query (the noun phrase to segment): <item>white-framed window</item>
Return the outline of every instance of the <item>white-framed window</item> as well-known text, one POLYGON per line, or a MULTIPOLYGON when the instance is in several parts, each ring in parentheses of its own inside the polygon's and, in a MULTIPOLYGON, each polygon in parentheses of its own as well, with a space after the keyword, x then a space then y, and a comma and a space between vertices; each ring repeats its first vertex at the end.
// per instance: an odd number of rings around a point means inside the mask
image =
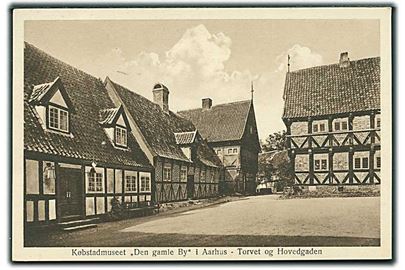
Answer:
POLYGON ((88 186, 88 192, 102 192, 103 190, 103 174, 99 172, 87 172, 88 186))
POLYGON ((326 127, 325 123, 313 123, 312 127, 312 131, 313 133, 324 132, 326 131, 326 127))
POLYGON ((187 169, 186 167, 182 167, 180 171, 180 181, 182 182, 186 182, 187 180, 187 169))
POLYGON ((328 159, 326 158, 314 158, 314 171, 323 171, 328 169, 328 159))
POLYGON ((216 152, 217 155, 221 153, 222 152, 221 149, 217 149, 216 152))
POLYGON ((233 152, 235 155, 238 151, 238 149, 237 148, 233 148, 233 152))
POLYGON ((172 172, 170 167, 164 167, 163 172, 163 181, 171 181, 172 179, 172 172))
POLYGON ((347 120, 336 120, 334 123, 334 131, 343 131, 348 130, 348 124, 347 120))
POLYGON ((150 174, 148 173, 140 173, 140 191, 143 192, 150 192, 151 190, 151 181, 150 174))
POLYGON ((355 157, 354 160, 354 168, 357 169, 368 169, 369 167, 369 158, 367 157, 355 157))
POLYGON ((48 126, 51 130, 52 129, 65 132, 69 132, 69 114, 67 110, 50 105, 48 107, 48 126))
POLYGON ((130 192, 136 192, 137 190, 137 178, 135 173, 126 173, 125 176, 125 191, 130 192))
POLYGON ((234 149, 230 148, 228 150, 228 154, 232 154, 233 150, 234 149))
POLYGON ((115 141, 116 145, 120 146, 127 147, 127 129, 119 126, 116 126, 115 129, 115 141))

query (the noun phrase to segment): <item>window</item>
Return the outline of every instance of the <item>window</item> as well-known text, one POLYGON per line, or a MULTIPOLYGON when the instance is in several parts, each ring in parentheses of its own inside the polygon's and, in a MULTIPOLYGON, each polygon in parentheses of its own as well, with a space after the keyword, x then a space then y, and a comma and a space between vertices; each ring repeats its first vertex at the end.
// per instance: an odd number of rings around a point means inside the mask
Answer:
POLYGON ((357 169, 368 169, 369 167, 369 158, 367 157, 358 157, 354 158, 354 168, 357 169))
POLYGON ((354 161, 354 165, 355 169, 360 169, 361 167, 361 159, 359 158, 355 158, 354 161))
POLYGON ((232 148, 229 148, 228 150, 228 154, 232 154, 233 151, 232 148))
POLYGON ((312 132, 314 133, 321 132, 325 132, 326 130, 326 125, 323 123, 315 123, 314 125, 313 123, 312 129, 313 127, 312 132))
POLYGON ((117 145, 126 147, 127 145, 127 130, 124 128, 117 126, 115 128, 115 141, 117 145))
POLYGON ((324 125, 323 123, 319 125, 319 128, 320 132, 324 132, 325 130, 325 123, 324 125))
POLYGON ((336 121, 334 127, 335 125, 335 131, 339 131, 340 129, 340 122, 336 121))
POLYGON ((369 167, 369 158, 367 157, 363 157, 362 160, 362 166, 365 170, 366 169, 369 167))
POLYGON ((326 158, 318 158, 314 159, 314 170, 316 171, 327 170, 328 168, 328 163, 326 158))
POLYGON ((335 131, 346 130, 348 129, 348 125, 347 121, 343 120, 339 120, 335 121, 334 125, 334 129, 335 131))
POLYGON ((141 175, 140 190, 142 192, 149 192, 151 189, 150 179, 149 175, 141 175))
POLYGON ((220 154, 221 153, 221 149, 217 149, 216 152, 216 154, 220 154))
POLYGON ((376 168, 380 168, 381 166, 381 157, 376 157, 376 168))
POLYGON ((345 121, 344 120, 341 124, 342 126, 342 130, 348 130, 348 123, 345 121))
POLYGON ((313 131, 314 133, 318 132, 318 126, 319 125, 315 124, 313 126, 313 131))
POLYGON ((171 175, 171 168, 164 168, 163 173, 163 180, 166 181, 171 181, 172 176, 171 175))
POLYGON ((322 159, 321 162, 321 169, 323 170, 327 170, 327 160, 326 159, 322 159))
POLYGON ((376 117, 376 121, 375 119, 376 123, 376 128, 380 128, 381 126, 381 120, 379 115, 377 116, 376 117))
POLYGON ((186 168, 182 168, 180 172, 180 181, 182 182, 186 182, 187 180, 187 170, 186 168))
POLYGON ((87 177, 88 175, 88 192, 98 192, 103 191, 103 175, 102 173, 92 172, 88 172, 87 177))
POLYGON ((237 153, 238 151, 237 147, 236 149, 235 147, 233 150, 233 153, 237 153))
POLYGON ((68 111, 64 109, 59 108, 49 105, 48 114, 48 127, 51 129, 60 130, 58 131, 68 132, 69 128, 69 118, 68 111))
POLYGON ((201 182, 205 182, 206 178, 206 174, 205 170, 201 170, 200 179, 201 182))
POLYGON ((136 179, 137 181, 136 175, 126 175, 125 178, 125 190, 131 192, 133 192, 137 190, 137 186, 136 179))

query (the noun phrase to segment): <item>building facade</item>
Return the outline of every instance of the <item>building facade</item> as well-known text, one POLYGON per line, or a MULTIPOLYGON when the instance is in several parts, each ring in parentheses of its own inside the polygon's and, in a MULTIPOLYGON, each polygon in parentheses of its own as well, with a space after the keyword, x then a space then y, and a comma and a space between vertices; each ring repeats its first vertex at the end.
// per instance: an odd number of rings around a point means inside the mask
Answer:
POLYGON ((24 53, 24 219, 27 226, 57 223, 74 220, 80 220, 97 217, 110 211, 112 199, 134 202, 140 207, 151 203, 154 174, 153 168, 132 134, 128 119, 122 105, 114 105, 100 80, 58 60, 25 42, 24 53))
POLYGON ((284 94, 285 105, 283 119, 287 129, 287 136, 289 155, 294 167, 295 184, 313 189, 321 185, 344 186, 375 185, 380 184, 381 150, 380 133, 381 129, 380 106, 380 61, 379 57, 351 61, 346 53, 342 53, 338 64, 314 67, 287 73, 284 94))
POLYGON ((154 98, 153 102, 116 83, 107 77, 104 84, 111 98, 115 104, 123 104, 124 109, 128 116, 132 132, 154 168, 155 182, 153 189, 154 199, 158 202, 167 202, 218 196, 220 183, 223 179, 223 166, 219 159, 208 145, 192 122, 171 111, 169 107, 169 89, 161 83, 155 85, 152 91, 154 98))
POLYGON ((203 99, 201 108, 178 112, 180 115, 190 120, 197 128, 203 138, 207 140, 209 146, 213 148, 215 152, 223 164, 225 169, 223 192, 228 193, 236 192, 246 194, 251 194, 255 192, 256 184, 256 176, 258 169, 258 154, 260 151, 260 147, 254 110, 253 100, 242 101, 212 106, 212 100, 208 98, 203 99))

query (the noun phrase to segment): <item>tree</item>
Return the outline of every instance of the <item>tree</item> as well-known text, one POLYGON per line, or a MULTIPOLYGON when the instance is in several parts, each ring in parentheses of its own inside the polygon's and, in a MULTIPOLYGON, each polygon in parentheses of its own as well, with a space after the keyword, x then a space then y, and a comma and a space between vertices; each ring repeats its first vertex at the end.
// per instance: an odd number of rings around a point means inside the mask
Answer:
POLYGON ((287 148, 287 146, 286 141, 287 143, 286 131, 284 130, 282 131, 276 132, 272 134, 271 134, 266 138, 264 143, 262 143, 262 149, 265 153, 266 152, 277 150, 286 150, 287 148))
POLYGON ((272 180, 278 179, 275 184, 276 190, 282 190, 284 187, 293 185, 293 181, 294 175, 293 168, 290 160, 288 156, 287 147, 287 140, 286 131, 280 131, 269 135, 262 144, 262 152, 259 157, 259 174, 263 179, 272 180))

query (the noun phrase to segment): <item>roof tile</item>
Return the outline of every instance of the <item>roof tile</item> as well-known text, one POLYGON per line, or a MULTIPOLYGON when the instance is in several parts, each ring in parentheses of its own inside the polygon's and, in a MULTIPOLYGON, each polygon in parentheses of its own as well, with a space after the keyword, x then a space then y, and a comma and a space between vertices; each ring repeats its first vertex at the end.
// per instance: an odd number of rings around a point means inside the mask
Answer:
POLYGON ((285 84, 285 104, 283 118, 306 117, 310 116, 325 115, 380 109, 380 57, 374 57, 355 61, 351 61, 349 67, 340 67, 339 64, 326 65, 309 68, 287 73, 285 84))
POLYGON ((244 100, 246 101, 241 101, 213 106, 209 109, 204 109, 200 108, 177 112, 182 116, 192 121, 197 128, 202 137, 209 142, 215 142, 240 140, 243 136, 250 109, 252 104, 251 100, 244 100))
POLYGON ((102 82, 98 79, 67 64, 49 55, 26 42, 24 52, 24 149, 26 150, 67 157, 119 165, 150 167, 148 160, 133 136, 128 137, 129 150, 119 150, 109 143, 103 145, 102 142, 109 142, 108 138, 99 122, 100 110, 114 107, 102 82), (57 76, 61 78, 64 88, 75 108, 74 112, 70 113, 71 122, 70 129, 71 135, 61 134, 45 130, 33 105, 28 102, 33 90, 31 85, 39 85, 54 81, 57 76))

